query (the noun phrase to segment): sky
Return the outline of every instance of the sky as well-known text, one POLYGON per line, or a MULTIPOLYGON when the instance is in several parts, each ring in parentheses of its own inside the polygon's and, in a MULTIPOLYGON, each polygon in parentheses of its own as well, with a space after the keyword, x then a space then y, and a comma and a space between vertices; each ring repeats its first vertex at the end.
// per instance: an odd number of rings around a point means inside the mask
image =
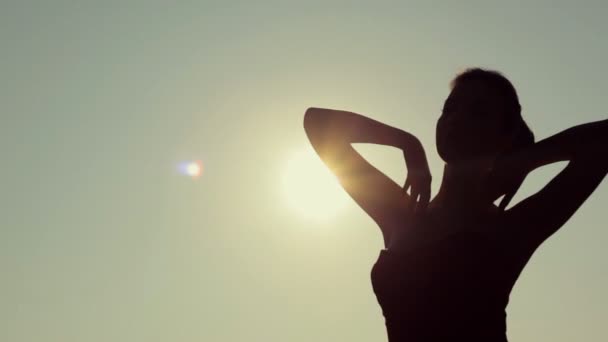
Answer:
MULTIPOLYGON (((315 157, 293 165, 294 156, 312 156, 302 125, 304 111, 311 106, 353 111, 415 134, 425 146, 433 175, 432 194, 439 188, 443 164, 434 147, 434 128, 453 76, 468 67, 478 66, 502 71, 516 86, 526 121, 540 140, 577 124, 606 119, 608 6, 604 1, 537 1, 393 1, 389 2, 271 1, 163 1, 3 1, 0 5, 0 149, 3 163, 0 180, 0 341, 126 341, 386 341, 384 319, 371 287, 370 270, 383 246, 379 229, 334 181, 315 157), (203 172, 197 179, 177 172, 180 162, 201 161, 203 172), (321 218, 309 214, 317 203, 324 203, 325 213, 321 218)), ((565 226, 539 248, 516 283, 507 309, 510 341, 607 341, 605 318, 608 314, 608 265, 606 213, 608 186, 605 181, 565 226)), ((399 184, 407 173, 401 152, 393 147, 357 144, 356 149, 399 184)), ((566 165, 560 162, 532 172, 511 204, 536 192, 566 165)))

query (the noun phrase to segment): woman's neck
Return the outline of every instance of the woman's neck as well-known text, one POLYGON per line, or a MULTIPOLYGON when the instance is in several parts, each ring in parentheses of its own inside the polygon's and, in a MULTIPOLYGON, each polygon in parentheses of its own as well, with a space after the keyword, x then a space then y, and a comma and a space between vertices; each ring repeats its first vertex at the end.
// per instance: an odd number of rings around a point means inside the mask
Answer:
POLYGON ((438 193, 431 203, 431 208, 441 208, 450 212, 454 212, 460 214, 475 213, 492 205, 489 203, 482 203, 481 199, 483 183, 492 165, 492 160, 488 159, 480 159, 459 163, 453 163, 445 164, 442 182, 438 193))

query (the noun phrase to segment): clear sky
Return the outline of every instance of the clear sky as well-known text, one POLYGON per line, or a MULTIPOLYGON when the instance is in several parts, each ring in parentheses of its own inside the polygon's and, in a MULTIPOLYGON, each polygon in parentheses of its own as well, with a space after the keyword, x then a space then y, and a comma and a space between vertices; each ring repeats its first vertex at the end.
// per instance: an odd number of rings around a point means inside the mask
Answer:
MULTIPOLYGON (((302 126, 303 113, 310 105, 358 112, 415 134, 425 144, 433 175, 433 194, 440 185, 442 165, 434 146, 434 128, 452 76, 466 67, 478 66, 500 70, 516 85, 526 120, 539 140, 574 125, 606 118, 608 5, 603 1, 544 1, 292 2, 112 1, 3 1, 0 7, 0 82, 2 175, 0 179, 0 341, 117 341, 386 341, 384 322, 371 287, 370 271, 383 242, 376 226, 327 175, 308 176, 321 162, 311 158, 299 168, 289 166, 295 155, 310 153, 302 126), (176 172, 178 163, 201 159, 204 173, 196 180, 176 172), (331 197, 324 207, 334 214, 314 218, 307 214, 316 202, 331 197), (313 191, 313 201, 304 201, 305 191, 313 191)), ((514 289, 508 309, 508 334, 511 341, 607 341, 605 318, 608 314, 608 233, 606 229, 608 186, 605 181, 568 223, 538 250, 514 289)), ((400 184, 406 176, 401 152, 389 147, 357 145, 357 149, 400 184)), ((530 175, 514 202, 540 189, 563 165, 550 165, 530 175)))

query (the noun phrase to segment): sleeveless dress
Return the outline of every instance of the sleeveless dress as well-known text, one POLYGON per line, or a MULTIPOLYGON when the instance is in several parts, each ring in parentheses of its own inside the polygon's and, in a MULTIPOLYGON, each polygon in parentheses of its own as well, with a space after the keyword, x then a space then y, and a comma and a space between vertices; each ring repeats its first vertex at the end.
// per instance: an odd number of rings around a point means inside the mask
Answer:
POLYGON ((390 250, 382 250, 371 271, 372 287, 383 312, 389 342, 447 341, 490 342, 506 342, 506 308, 511 290, 525 262, 518 262, 500 242, 499 240, 481 232, 469 231, 456 233, 403 253, 396 253, 390 250))

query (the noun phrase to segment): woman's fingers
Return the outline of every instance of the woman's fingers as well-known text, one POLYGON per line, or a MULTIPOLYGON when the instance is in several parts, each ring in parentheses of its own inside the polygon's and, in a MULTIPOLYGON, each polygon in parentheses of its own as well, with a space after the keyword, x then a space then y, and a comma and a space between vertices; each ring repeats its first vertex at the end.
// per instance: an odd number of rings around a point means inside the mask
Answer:
POLYGON ((425 177, 412 177, 408 176, 405 182, 404 186, 402 190, 403 194, 406 194, 408 189, 410 190, 409 199, 408 210, 412 212, 425 211, 429 203, 430 199, 430 180, 425 177))
POLYGON ((513 192, 506 194, 501 201, 499 205, 499 209, 502 211, 503 211, 507 208, 506 207, 512 199, 514 196, 514 192, 513 192))
POLYGON ((515 182, 514 182, 510 185, 510 189, 511 189, 508 194, 507 192, 504 197, 501 201, 499 205, 499 209, 503 211, 504 211, 510 202, 513 198, 519 188, 522 184, 523 183, 523 179, 522 179, 515 182))
POLYGON ((501 183, 501 179, 493 172, 487 176, 484 186, 484 202, 490 202, 494 203, 500 197, 505 194, 504 187, 501 183))
POLYGON ((428 206, 430 199, 430 186, 426 186, 421 194, 420 199, 420 200, 416 209, 416 211, 420 211, 421 212, 425 211, 428 206))
POLYGON ((409 211, 413 213, 416 207, 417 201, 419 194, 417 191, 412 190, 411 197, 410 195, 409 211))
POLYGON ((408 192, 407 191, 411 184, 411 181, 409 175, 408 175, 406 179, 405 183, 402 190, 402 194, 404 195, 408 192))

